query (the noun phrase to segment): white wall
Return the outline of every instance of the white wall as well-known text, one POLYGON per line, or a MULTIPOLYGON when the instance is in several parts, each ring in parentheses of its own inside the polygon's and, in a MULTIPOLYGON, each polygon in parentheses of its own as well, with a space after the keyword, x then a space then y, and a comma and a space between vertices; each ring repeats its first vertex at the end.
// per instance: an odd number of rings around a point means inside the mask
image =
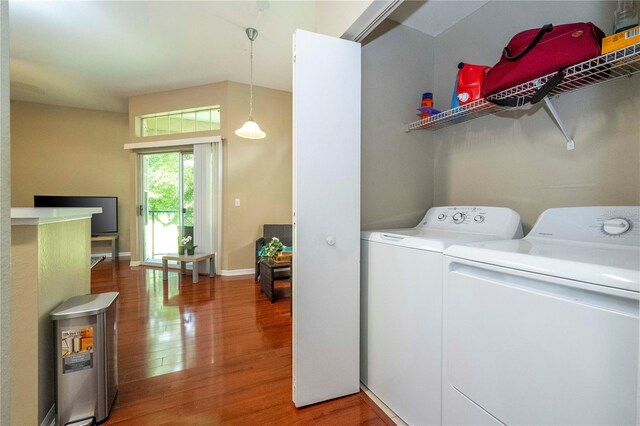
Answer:
POLYGON ((400 124, 418 120, 416 108, 420 105, 422 93, 434 90, 433 66, 434 39, 416 30, 385 21, 382 27, 377 29, 376 33, 383 32, 383 36, 371 35, 362 49, 362 136, 361 227, 367 229, 415 226, 432 204, 433 197, 434 145, 427 140, 423 132, 406 133, 400 124))

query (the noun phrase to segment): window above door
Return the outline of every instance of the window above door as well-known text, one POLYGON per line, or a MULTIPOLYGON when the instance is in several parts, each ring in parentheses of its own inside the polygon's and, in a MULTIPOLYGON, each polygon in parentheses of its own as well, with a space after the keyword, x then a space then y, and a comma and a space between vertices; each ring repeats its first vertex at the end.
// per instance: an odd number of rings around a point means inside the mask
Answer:
POLYGON ((136 117, 136 136, 143 137, 157 136, 173 134, 188 133, 216 130, 220 130, 220 105, 214 105, 195 108, 141 115, 136 117))

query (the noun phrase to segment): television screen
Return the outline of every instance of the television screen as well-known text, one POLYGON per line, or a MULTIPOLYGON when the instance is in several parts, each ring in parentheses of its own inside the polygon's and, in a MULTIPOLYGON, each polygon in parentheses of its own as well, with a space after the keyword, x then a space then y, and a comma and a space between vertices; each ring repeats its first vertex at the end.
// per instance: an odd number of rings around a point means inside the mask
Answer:
POLYGON ((98 207, 102 208, 102 213, 93 215, 91 221, 91 231, 92 235, 118 232, 118 197, 77 196, 62 196, 34 195, 34 207, 98 207))

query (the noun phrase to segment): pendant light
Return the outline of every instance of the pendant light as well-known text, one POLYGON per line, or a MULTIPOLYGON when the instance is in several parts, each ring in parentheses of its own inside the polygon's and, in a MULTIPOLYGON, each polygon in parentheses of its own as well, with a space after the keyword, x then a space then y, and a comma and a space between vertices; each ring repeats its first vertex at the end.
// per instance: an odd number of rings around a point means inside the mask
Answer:
POLYGON ((241 127, 234 132, 238 136, 249 139, 261 139, 266 137, 266 133, 262 131, 257 123, 253 121, 252 113, 253 105, 253 43, 258 35, 258 31, 254 28, 247 28, 246 33, 251 43, 251 50, 250 57, 251 61, 250 84, 250 102, 249 119, 241 127))

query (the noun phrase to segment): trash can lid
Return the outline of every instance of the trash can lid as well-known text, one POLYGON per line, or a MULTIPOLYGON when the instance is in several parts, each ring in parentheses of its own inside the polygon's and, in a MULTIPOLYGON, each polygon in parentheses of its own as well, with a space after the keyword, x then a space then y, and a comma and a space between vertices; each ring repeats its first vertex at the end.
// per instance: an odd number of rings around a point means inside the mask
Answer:
POLYGON ((59 320, 94 315, 104 312, 113 304, 119 295, 119 292, 109 292, 105 293, 91 294, 72 297, 63 302, 49 314, 52 320, 59 320))

